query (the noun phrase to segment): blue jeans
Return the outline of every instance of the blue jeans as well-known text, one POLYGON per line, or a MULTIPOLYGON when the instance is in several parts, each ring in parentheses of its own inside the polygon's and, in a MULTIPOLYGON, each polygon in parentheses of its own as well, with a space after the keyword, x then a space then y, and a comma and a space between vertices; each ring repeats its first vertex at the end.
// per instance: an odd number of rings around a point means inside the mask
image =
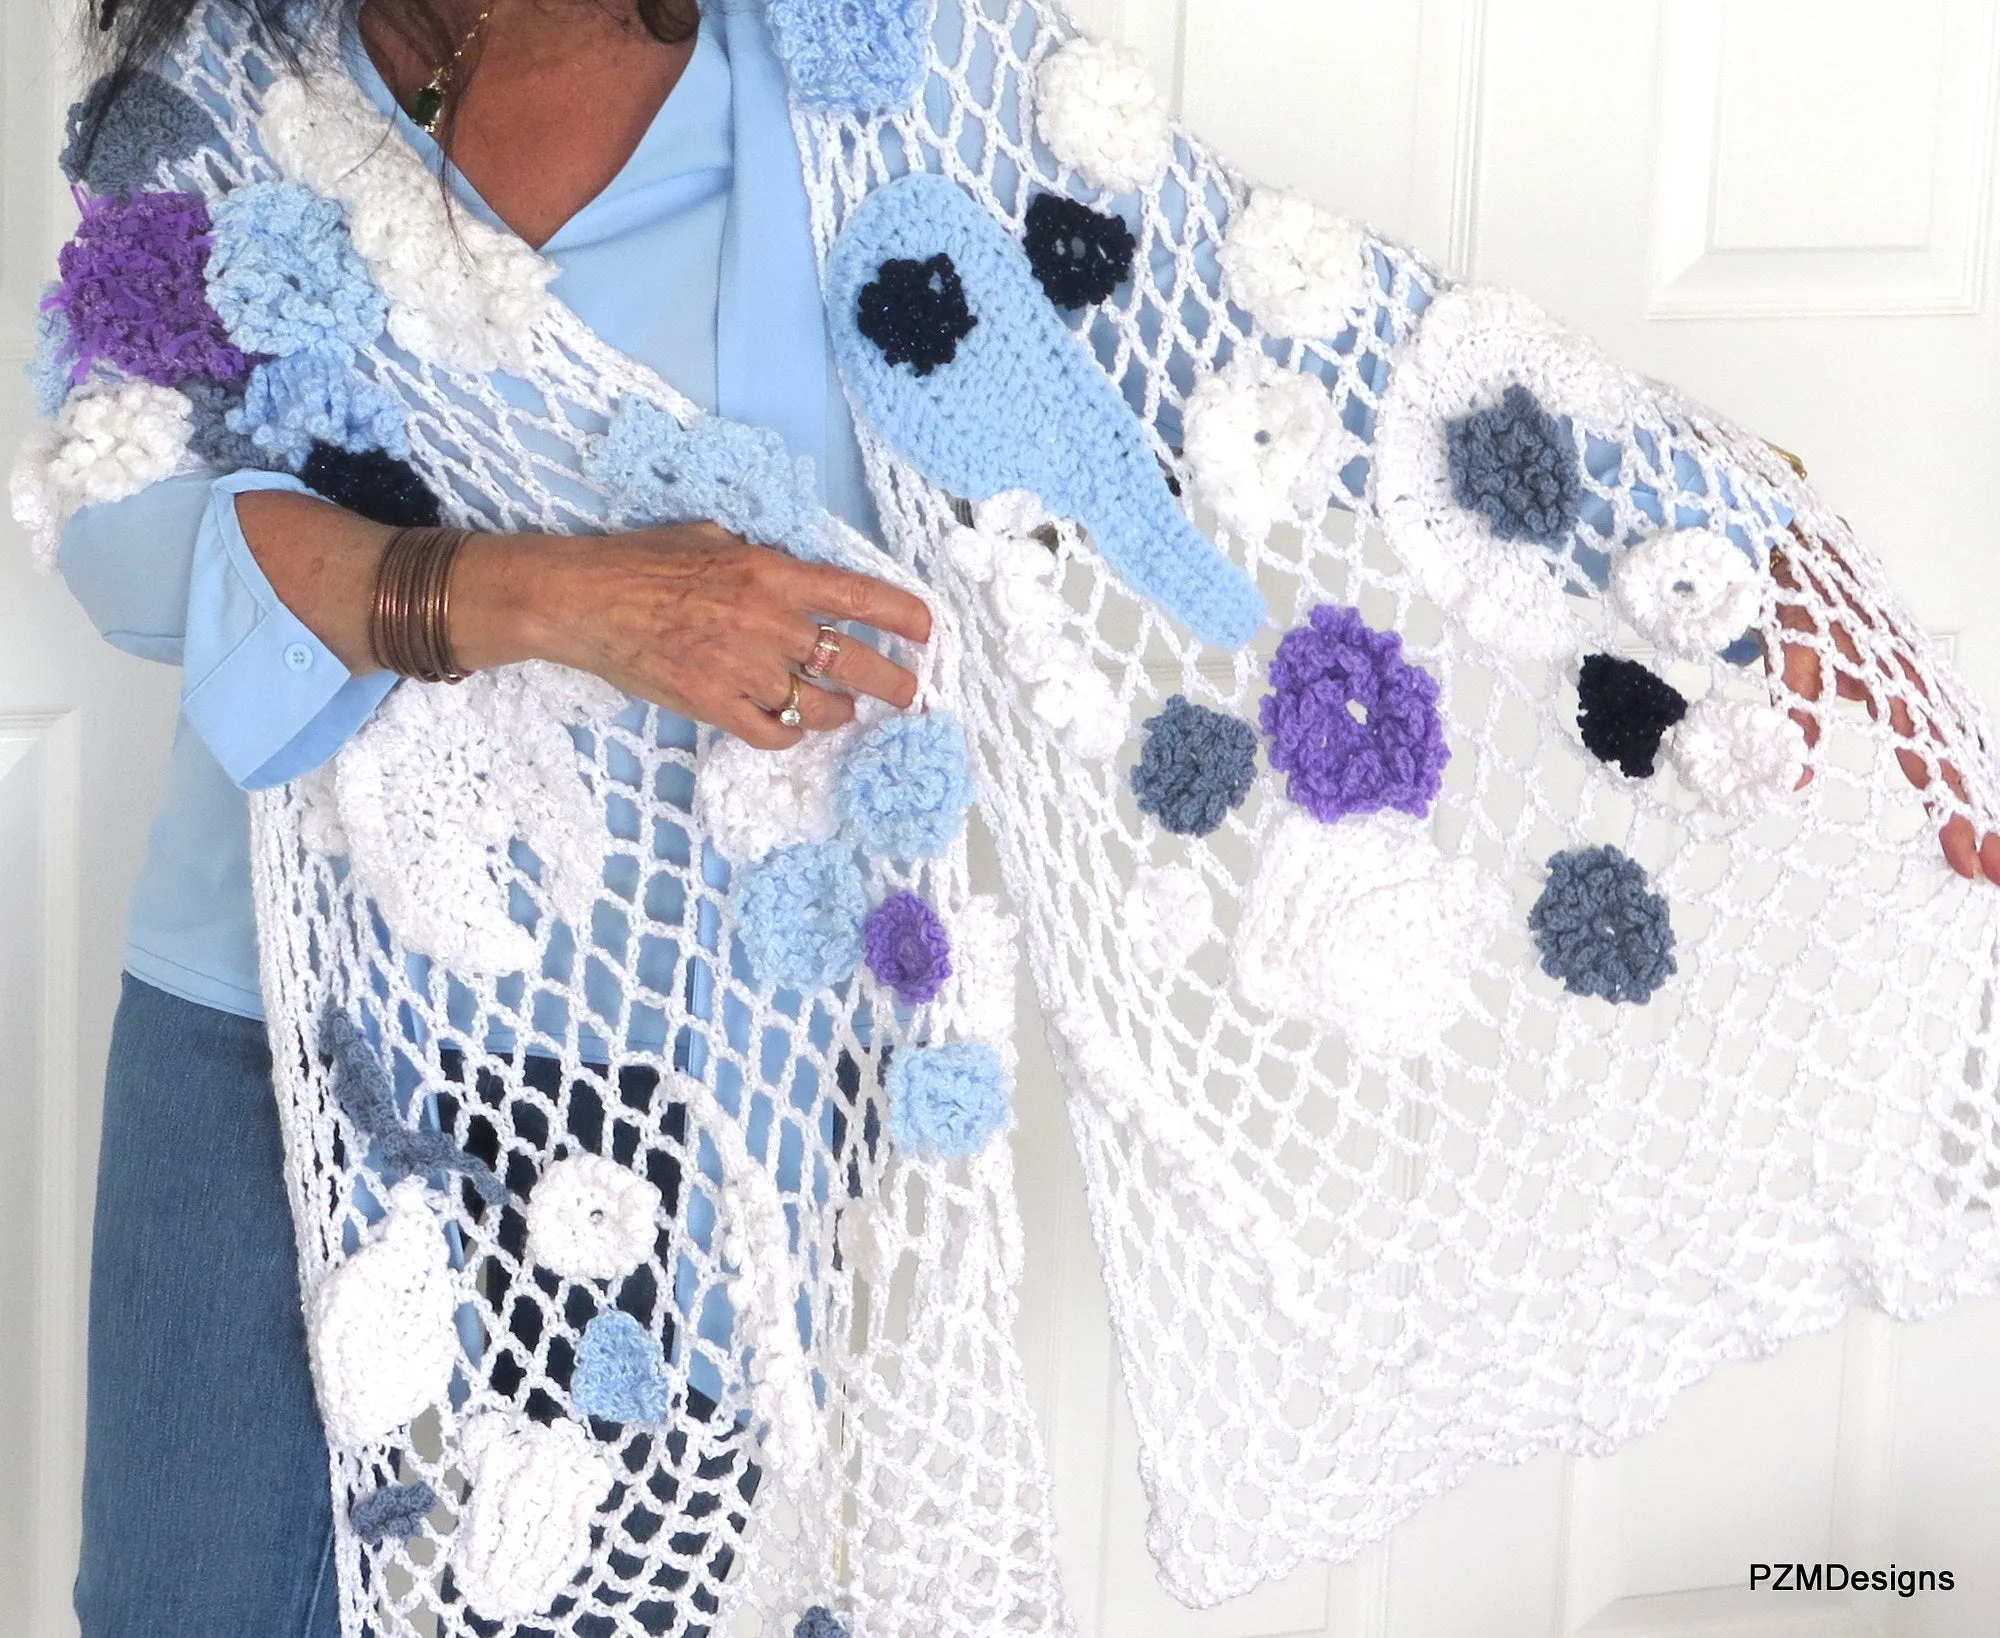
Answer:
POLYGON ((96 1206, 90 1306, 83 1546, 75 1597, 83 1638, 337 1638, 339 1627, 327 1449, 311 1386, 267 1037, 263 1024, 180 1000, 126 976, 110 1052, 96 1206))

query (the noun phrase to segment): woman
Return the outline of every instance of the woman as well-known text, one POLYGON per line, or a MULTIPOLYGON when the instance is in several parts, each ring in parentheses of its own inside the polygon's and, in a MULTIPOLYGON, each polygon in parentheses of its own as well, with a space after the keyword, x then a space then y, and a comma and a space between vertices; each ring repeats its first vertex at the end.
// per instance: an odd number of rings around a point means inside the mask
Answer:
MULTIPOLYGON (((784 554, 704 521, 580 538, 537 532, 412 537, 414 514, 383 523, 383 468, 340 459, 319 442, 285 467, 173 477, 133 497, 76 511, 62 535, 62 570, 110 641, 184 667, 185 723, 132 917, 126 984, 109 1072, 93 1283, 85 1546, 77 1596, 85 1636, 338 1631, 325 1444, 308 1375, 268 1049, 261 1026, 244 791, 288 782, 326 763, 376 713, 401 672, 448 677, 531 661, 552 661, 770 752, 849 725, 858 695, 903 710, 918 696, 918 677, 834 621, 926 643, 932 616, 918 596, 885 580, 784 554), (385 603, 385 555, 430 579, 432 627, 421 631, 385 603)), ((819 456, 827 504, 865 534, 877 525, 845 399, 828 366, 805 210, 776 62, 756 9, 644 0, 261 1, 252 10, 277 39, 297 45, 333 16, 347 25, 340 67, 450 189, 459 217, 507 231, 555 264, 554 292, 595 333, 706 408, 782 431, 794 452, 819 456)), ((189 0, 106 0, 101 13, 118 65, 71 143, 73 167, 99 196, 117 191, 112 111, 187 27, 189 0)), ((2000 882, 2000 843, 1954 812, 1941 839, 1954 869, 2000 882)), ((1799 701, 1817 700, 1823 642, 1787 647, 1783 674, 1799 701)), ((672 1611, 640 1620, 647 1630, 678 1630, 672 1611)))

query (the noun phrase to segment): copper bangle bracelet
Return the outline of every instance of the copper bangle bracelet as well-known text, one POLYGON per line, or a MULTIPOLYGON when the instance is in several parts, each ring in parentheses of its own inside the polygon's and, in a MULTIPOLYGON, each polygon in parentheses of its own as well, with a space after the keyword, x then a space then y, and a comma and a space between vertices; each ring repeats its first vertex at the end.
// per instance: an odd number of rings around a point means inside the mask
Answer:
POLYGON ((468 674, 459 669, 450 642, 450 582, 457 555, 470 536, 470 531, 439 528, 404 528, 391 535, 377 564, 369 623, 369 644, 379 665, 404 677, 431 683, 463 681, 468 674))

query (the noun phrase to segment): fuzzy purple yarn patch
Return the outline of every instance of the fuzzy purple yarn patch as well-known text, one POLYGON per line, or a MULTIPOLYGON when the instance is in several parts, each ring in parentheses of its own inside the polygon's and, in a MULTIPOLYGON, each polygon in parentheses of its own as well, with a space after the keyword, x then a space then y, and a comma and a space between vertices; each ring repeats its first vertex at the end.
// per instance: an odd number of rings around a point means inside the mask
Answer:
POLYGON ((81 226, 59 256, 60 282, 48 304, 67 318, 73 384, 81 384, 93 363, 103 361, 130 376, 169 388, 200 378, 231 384, 248 376, 253 360, 230 342, 220 318, 208 301, 204 275, 211 247, 210 220, 204 199, 191 193, 143 192, 84 201, 81 226))
POLYGON ((1442 772, 1450 757, 1437 707, 1438 684, 1425 670, 1403 659, 1400 634, 1374 630, 1354 608, 1323 604, 1280 641, 1269 668, 1272 691, 1260 704, 1271 766, 1287 775, 1288 796, 1323 822, 1390 809, 1423 817, 1441 788, 1442 772))
POLYGON ((934 1000, 952 973, 948 932, 934 910, 920 895, 904 890, 889 896, 869 915, 863 929, 866 964, 877 980, 893 990, 904 1006, 919 1006, 934 1000))

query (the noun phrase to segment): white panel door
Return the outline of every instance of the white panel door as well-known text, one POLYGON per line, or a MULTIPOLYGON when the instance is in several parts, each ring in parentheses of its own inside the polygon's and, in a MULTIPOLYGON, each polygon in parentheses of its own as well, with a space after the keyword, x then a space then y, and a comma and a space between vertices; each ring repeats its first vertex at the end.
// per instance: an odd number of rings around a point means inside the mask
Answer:
MULTIPOLYGON (((1683 385, 1804 459, 1988 699, 2000 698, 2000 534, 1989 492, 2000 469, 2000 330, 1995 323, 2000 119, 2000 3, 1980 0, 1077 0, 1080 21, 1143 48, 1189 122, 1257 179, 1298 186, 1477 279, 1521 288, 1628 364, 1683 385)), ((1033 1280, 1023 1326, 1055 1453, 1065 1566, 1082 1630, 1096 1638, 1555 1638, 1608 1632, 1662 1638, 1991 1638, 2000 1616, 2000 1304, 1905 1329, 1869 1315, 1761 1364, 1727 1368, 1685 1396, 1668 1426, 1617 1458, 1485 1470, 1354 1566, 1311 1570, 1214 1612, 1185 1612, 1157 1590, 1143 1545, 1145 1512, 1074 1163, 1047 1065, 1027 1063, 1022 1096, 1033 1280), (1749 1590, 1752 1560, 1952 1569, 1956 1590, 1913 1597, 1749 1590)))
MULTIPOLYGON (((78 1512, 88 1231, 103 1065, 121 963, 124 906, 158 790, 177 705, 175 673, 118 655, 101 642, 58 580, 32 568, 27 543, 10 522, 0 522, 0 1634, 7 1638, 63 1638, 77 1630, 69 1605, 78 1512)), ((0 0, 0 441, 8 456, 31 423, 32 403, 20 367, 32 353, 35 303, 72 209, 55 179, 55 131, 70 94, 57 43, 75 30, 67 0, 0 0)))

